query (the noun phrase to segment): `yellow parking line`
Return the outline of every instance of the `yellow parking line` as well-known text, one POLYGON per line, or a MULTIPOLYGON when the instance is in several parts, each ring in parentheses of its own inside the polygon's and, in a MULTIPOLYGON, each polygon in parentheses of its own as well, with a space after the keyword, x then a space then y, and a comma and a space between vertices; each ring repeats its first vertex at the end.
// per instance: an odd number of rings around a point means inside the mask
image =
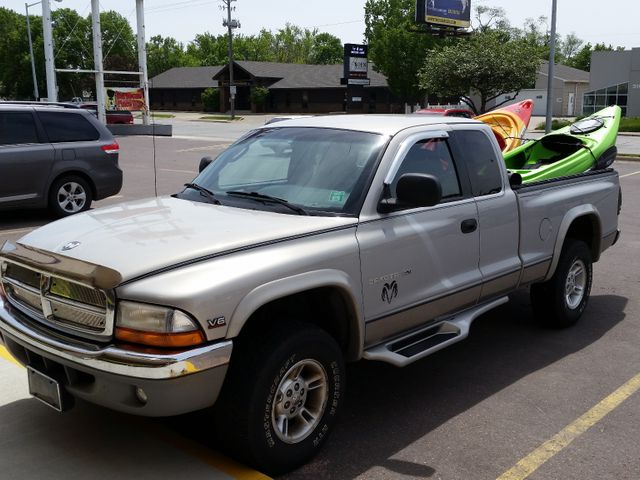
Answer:
POLYGON ((271 477, 265 475, 260 472, 250 468, 223 455, 183 436, 177 433, 147 422, 147 428, 154 431, 157 437, 166 443, 180 449, 191 456, 209 465, 238 480, 271 480, 271 477))
POLYGON ((636 172, 631 173, 620 176, 619 178, 623 178, 635 175, 640 174, 640 171, 636 171, 636 172))
POLYGON ((0 357, 15 364, 19 366, 22 366, 18 361, 14 359, 12 355, 8 352, 4 346, 0 345, 0 357))
POLYGON ((499 476, 497 480, 521 480, 525 479, 551 458, 561 451, 623 402, 640 389, 640 373, 631 379, 576 420, 532 452, 503 474, 499 476))

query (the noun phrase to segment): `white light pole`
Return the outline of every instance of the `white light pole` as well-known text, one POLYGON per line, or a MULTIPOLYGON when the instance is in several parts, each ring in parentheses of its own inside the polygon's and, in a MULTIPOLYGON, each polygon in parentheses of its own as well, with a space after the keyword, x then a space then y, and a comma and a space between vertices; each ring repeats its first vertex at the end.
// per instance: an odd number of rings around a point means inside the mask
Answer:
POLYGON ((95 77, 96 95, 98 118, 102 123, 106 124, 105 94, 104 87, 104 77, 103 64, 102 45, 101 28, 100 19, 99 0, 91 0, 92 16, 92 31, 95 77))
POLYGON ((546 124, 545 129, 545 133, 550 133, 552 125, 552 120, 554 100, 554 74, 556 31, 557 0, 552 0, 552 17, 550 38, 549 42, 550 48, 548 72, 547 99, 546 124))
POLYGON ((53 38, 50 3, 50 0, 42 0, 42 11, 43 33, 45 64, 45 68, 47 88, 47 99, 51 102, 56 102, 58 98, 57 95, 57 90, 55 70, 54 59, 53 38))
POLYGON ((38 101, 39 97, 39 93, 36 74, 34 54, 33 53, 33 46, 31 33, 29 13, 29 7, 37 4, 41 2, 37 2, 32 4, 25 3, 26 17, 27 29, 29 45, 30 56, 32 72, 33 83, 34 93, 34 100, 38 101))
POLYGON ((145 37, 144 8, 144 0, 136 0, 137 28, 138 57, 140 76, 140 85, 143 89, 145 106, 145 110, 143 112, 143 125, 149 125, 149 111, 150 107, 149 100, 148 75, 147 68, 147 59, 145 37))

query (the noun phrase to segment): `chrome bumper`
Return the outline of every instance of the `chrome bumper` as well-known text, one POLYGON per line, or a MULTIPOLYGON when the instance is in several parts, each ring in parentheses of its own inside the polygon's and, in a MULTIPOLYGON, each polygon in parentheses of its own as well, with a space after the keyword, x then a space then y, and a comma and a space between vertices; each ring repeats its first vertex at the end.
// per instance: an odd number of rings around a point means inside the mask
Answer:
POLYGON ((159 380, 172 379, 208 370, 228 364, 232 349, 232 341, 224 341, 182 352, 163 355, 137 352, 109 346, 97 348, 92 344, 73 343, 64 340, 59 336, 54 336, 35 326, 32 321, 6 303, 0 296, 0 333, 27 347, 85 367, 110 374, 148 380, 159 380))

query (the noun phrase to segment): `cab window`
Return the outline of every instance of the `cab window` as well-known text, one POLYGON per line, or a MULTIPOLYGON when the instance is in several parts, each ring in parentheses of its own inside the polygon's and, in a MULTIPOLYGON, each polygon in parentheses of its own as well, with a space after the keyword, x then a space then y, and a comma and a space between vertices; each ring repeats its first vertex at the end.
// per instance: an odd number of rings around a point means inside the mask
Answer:
POLYGON ((503 180, 501 171, 498 163, 500 160, 497 155, 492 143, 488 136, 482 132, 477 130, 459 130, 454 132, 455 139, 459 146, 460 154, 468 171, 472 187, 472 192, 475 197, 499 193, 502 189, 503 180))
POLYGON ((427 174, 432 175, 440 181, 442 189, 442 197, 443 201, 449 201, 462 195, 461 188, 458 174, 446 140, 439 138, 421 140, 414 144, 403 159, 391 185, 391 190, 392 196, 396 197, 396 188, 398 181, 402 175, 412 173, 427 174))

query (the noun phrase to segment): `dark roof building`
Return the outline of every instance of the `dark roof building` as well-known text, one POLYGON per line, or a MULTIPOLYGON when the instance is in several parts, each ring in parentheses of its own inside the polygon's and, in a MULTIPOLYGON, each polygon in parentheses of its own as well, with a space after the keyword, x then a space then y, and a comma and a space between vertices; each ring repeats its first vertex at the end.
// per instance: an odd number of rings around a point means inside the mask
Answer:
MULTIPOLYGON (((247 61, 234 61, 234 84, 236 88, 235 106, 237 110, 265 111, 277 113, 318 113, 350 111, 386 113, 400 109, 399 101, 390 93, 385 76, 369 68, 370 86, 348 86, 341 84, 343 65, 316 65, 247 61), (256 87, 268 88, 269 94, 264 104, 258 104, 250 93, 256 87)), ((151 105, 153 109, 203 110, 201 94, 207 87, 220 87, 220 111, 226 111, 229 107, 229 66, 222 66, 173 68, 151 79, 150 84, 151 105)))
POLYGON ((204 67, 180 67, 172 68, 150 79, 150 88, 200 88, 204 89, 210 87, 216 87, 217 83, 213 79, 223 68, 223 66, 208 66, 204 67))

